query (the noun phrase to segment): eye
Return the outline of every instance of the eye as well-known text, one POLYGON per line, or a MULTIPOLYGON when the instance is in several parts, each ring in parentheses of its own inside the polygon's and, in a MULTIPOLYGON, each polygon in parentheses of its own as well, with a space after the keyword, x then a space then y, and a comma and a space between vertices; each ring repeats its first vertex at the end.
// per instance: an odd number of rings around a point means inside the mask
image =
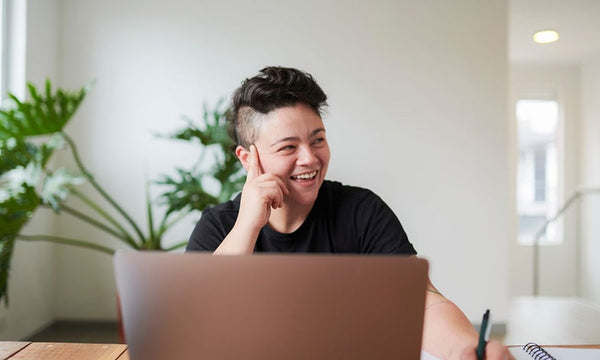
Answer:
POLYGON ((315 139, 312 143, 314 145, 319 145, 325 142, 325 138, 319 138, 315 139))
POLYGON ((295 146, 293 145, 287 145, 282 147, 277 151, 291 151, 295 149, 295 146))

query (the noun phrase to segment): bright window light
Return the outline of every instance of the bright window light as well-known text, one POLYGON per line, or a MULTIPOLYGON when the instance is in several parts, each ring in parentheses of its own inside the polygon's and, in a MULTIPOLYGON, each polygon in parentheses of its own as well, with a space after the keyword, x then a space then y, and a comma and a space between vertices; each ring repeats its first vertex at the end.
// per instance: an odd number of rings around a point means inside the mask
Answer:
MULTIPOLYGON (((519 156, 517 184, 517 205, 519 220, 519 232, 518 243, 525 245, 532 244, 538 232, 542 230, 545 222, 556 213, 558 198, 558 146, 557 142, 559 113, 558 102, 553 100, 533 99, 520 99, 516 105, 516 113, 519 144, 519 156)), ((545 230, 539 239, 541 245, 559 244, 562 240, 561 230, 556 223, 551 223, 545 230)))
POLYGON ((557 31, 553 30, 542 30, 544 31, 539 31, 534 34, 533 39, 536 43, 545 44, 554 42, 558 40, 559 38, 559 34, 557 31))

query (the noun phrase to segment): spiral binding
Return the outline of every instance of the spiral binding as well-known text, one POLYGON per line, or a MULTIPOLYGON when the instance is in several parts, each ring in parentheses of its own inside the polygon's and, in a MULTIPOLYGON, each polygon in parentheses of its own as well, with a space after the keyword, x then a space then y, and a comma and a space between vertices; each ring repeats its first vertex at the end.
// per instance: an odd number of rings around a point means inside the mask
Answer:
POLYGON ((527 352, 533 359, 538 360, 556 360, 556 359, 540 346, 535 343, 531 342, 523 346, 523 350, 527 352))

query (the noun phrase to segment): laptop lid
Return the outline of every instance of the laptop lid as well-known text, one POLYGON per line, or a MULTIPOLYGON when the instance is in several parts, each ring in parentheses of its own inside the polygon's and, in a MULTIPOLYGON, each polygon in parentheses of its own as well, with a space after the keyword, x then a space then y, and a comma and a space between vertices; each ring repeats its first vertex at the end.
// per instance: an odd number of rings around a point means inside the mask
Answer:
POLYGON ((428 263, 415 257, 388 256, 300 255, 264 254, 237 256, 216 256, 204 253, 119 252, 114 256, 115 272, 129 354, 132 360, 201 359, 420 359, 428 263))

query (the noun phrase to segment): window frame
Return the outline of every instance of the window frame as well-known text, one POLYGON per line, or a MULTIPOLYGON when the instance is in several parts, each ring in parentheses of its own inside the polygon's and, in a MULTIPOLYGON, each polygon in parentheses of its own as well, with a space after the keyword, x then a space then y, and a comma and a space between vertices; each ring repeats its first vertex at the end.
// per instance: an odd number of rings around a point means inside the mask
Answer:
MULTIPOLYGON (((518 140, 519 136, 519 129, 517 111, 517 105, 520 100, 530 100, 553 101, 557 103, 557 121, 555 133, 556 169, 557 176, 556 181, 556 197, 554 207, 550 208, 546 219, 553 217, 557 210, 560 204, 564 202, 565 158, 564 104, 564 100, 554 88, 549 87, 526 91, 521 91, 519 95, 514 99, 513 108, 513 112, 517 136, 516 149, 517 154, 520 154, 521 147, 518 140)), ((563 219, 559 218, 552 224, 556 227, 552 230, 555 234, 554 238, 549 239, 545 236, 541 237, 538 245, 543 246, 561 246, 564 242, 564 226, 563 219)), ((534 246, 534 237, 523 238, 520 234, 518 222, 519 223, 521 215, 518 205, 519 201, 518 182, 517 185, 515 195, 517 222, 517 232, 516 240, 518 245, 525 246, 534 246)), ((519 161, 517 161, 516 168, 515 181, 519 181, 519 161)))
POLYGON ((0 105, 3 105, 7 97, 7 84, 8 62, 8 53, 7 49, 8 45, 8 15, 7 0, 0 0, 0 105))

